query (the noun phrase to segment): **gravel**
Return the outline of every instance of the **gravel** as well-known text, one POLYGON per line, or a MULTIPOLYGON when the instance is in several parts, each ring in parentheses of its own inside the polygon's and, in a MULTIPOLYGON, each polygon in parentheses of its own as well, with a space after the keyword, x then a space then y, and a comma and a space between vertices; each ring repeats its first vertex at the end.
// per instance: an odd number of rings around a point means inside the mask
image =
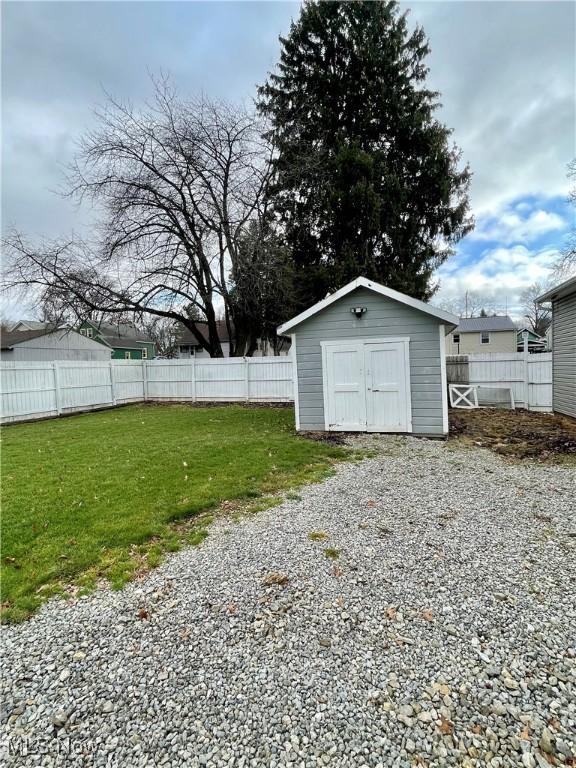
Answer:
POLYGON ((375 458, 339 466, 336 476, 300 491, 300 497, 240 522, 217 520, 203 545, 172 555, 160 568, 119 592, 104 590, 74 602, 51 601, 29 622, 3 630, 2 728, 4 765, 12 766, 303 766, 363 767, 368 766, 525 766, 574 765, 576 761, 576 537, 576 472, 568 467, 508 463, 483 449, 453 450, 447 443, 406 438, 360 437, 354 442, 378 449, 375 458), (340 552, 336 560, 325 555, 327 547, 340 552), (308 538, 311 532, 325 532, 327 537, 308 538))

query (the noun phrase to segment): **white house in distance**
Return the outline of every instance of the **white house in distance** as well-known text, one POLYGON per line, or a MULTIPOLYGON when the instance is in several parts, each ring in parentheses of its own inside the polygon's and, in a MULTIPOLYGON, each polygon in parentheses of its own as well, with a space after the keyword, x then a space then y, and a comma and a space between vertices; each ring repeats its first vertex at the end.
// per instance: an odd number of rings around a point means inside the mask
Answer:
POLYGON ((450 355, 483 353, 492 352, 517 352, 517 327, 509 316, 494 316, 492 317, 460 318, 458 326, 446 337, 446 353, 450 355))
POLYGON ((46 328, 37 330, 24 330, 6 331, 1 334, 0 345, 0 362, 34 362, 63 360, 90 361, 107 361, 111 359, 111 349, 70 329, 55 329, 46 328))
MULTIPOLYGON (((189 329, 181 324, 178 329, 176 338, 177 356, 180 358, 188 358, 192 357, 201 358, 209 358, 208 352, 199 345, 196 338, 189 329)), ((223 355, 225 357, 230 357, 230 341, 227 327, 224 320, 218 320, 216 324, 223 355)), ((254 352, 253 357, 259 357, 274 356, 274 351, 271 345, 263 340, 259 339, 257 344, 257 348, 254 352)), ((280 339, 278 355, 283 357, 289 353, 290 343, 288 338, 280 339)), ((195 323, 202 334, 208 336, 208 331, 207 324, 203 322, 195 323)))

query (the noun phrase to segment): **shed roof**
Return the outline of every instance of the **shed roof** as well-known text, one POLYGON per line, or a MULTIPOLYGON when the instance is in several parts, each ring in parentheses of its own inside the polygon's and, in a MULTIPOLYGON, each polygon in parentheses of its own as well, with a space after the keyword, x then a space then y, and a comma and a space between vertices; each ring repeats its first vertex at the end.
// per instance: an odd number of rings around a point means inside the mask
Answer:
MULTIPOLYGON (((6 331, 2 332, 1 337, 0 350, 9 350, 21 343, 45 336, 57 334, 60 339, 63 335, 72 334, 80 335, 74 329, 51 328, 43 328, 45 329, 18 331, 6 331)), ((87 339, 88 341, 101 346, 95 339, 87 339)))
POLYGON ((576 292, 576 276, 573 276, 564 282, 551 289, 536 299, 537 303, 541 303, 561 298, 576 292))
POLYGON ((290 330, 358 288, 365 288, 393 300, 411 307, 436 318, 450 326, 457 326, 458 318, 452 314, 429 304, 389 288, 363 277, 359 277, 303 312, 281 325, 277 329, 278 334, 283 334, 290 330))
POLYGON ((460 318, 456 331, 461 333, 470 332, 493 331, 517 331, 516 326, 509 316, 495 316, 491 317, 460 318))
POLYGON ((26 341, 46 335, 53 330, 39 329, 38 330, 14 331, 3 331, 1 335, 1 344, 0 346, 3 351, 11 348, 15 345, 26 341))

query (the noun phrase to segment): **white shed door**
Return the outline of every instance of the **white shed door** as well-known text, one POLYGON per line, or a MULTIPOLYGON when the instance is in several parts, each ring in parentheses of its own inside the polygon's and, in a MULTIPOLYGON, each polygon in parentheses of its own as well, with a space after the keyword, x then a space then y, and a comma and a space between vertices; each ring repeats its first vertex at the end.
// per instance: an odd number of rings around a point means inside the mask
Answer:
POLYGON ((411 432, 409 368, 408 363, 408 340, 394 340, 325 342, 323 346, 324 404, 326 429, 337 431, 411 432))
POLYGON ((409 431, 409 416, 407 406, 409 391, 406 361, 407 345, 402 342, 388 342, 386 343, 368 343, 364 345, 365 354, 367 431, 404 432, 409 431))
POLYGON ((330 345, 325 347, 325 383, 328 402, 327 414, 329 429, 348 431, 364 431, 366 427, 366 410, 364 360, 364 351, 363 344, 355 342, 349 343, 342 342, 337 345, 330 345))

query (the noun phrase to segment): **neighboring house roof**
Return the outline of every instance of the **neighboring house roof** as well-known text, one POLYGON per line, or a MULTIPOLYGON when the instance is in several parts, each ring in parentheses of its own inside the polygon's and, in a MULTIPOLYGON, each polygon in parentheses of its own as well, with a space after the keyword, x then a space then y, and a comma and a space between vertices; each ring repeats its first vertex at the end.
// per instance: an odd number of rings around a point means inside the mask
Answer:
MULTIPOLYGON (((192 331, 183 325, 180 325, 177 334, 177 345, 199 345, 197 338, 193 335, 192 331)), ((224 320, 218 320, 216 323, 219 341, 221 342, 227 342, 230 340, 228 330, 224 320)), ((196 322, 195 324, 202 335, 206 338, 208 338, 208 324, 204 322, 196 322)))
POLYGON ((537 303, 542 303, 561 298, 576 292, 576 275, 543 294, 536 299, 537 303))
POLYGON ((126 349, 142 349, 146 343, 137 339, 120 337, 109 336, 104 334, 100 334, 99 338, 103 340, 110 347, 126 349))
POLYGON ((116 323, 98 322, 87 320, 86 323, 90 324, 98 333, 99 338, 106 344, 111 347, 123 349, 142 349, 145 344, 154 344, 153 340, 149 338, 146 334, 131 323, 123 322, 116 323))
POLYGON ((518 336, 522 336, 524 332, 528 332, 529 336, 536 340, 543 340, 545 339, 534 332, 534 331, 526 327, 519 329, 517 329, 517 334, 518 336))
POLYGON ((106 336, 128 338, 140 341, 151 342, 151 341, 145 332, 141 331, 135 324, 127 322, 110 323, 106 322, 95 323, 91 321, 86 321, 99 330, 102 335, 106 336))
POLYGON ((6 331, 2 332, 0 348, 3 350, 11 349, 16 345, 23 342, 46 335, 53 332, 53 330, 40 329, 38 330, 26 330, 6 331))
POLYGON ((281 325, 277 329, 278 334, 283 334, 311 317, 358 288, 365 288, 386 297, 442 320, 446 324, 453 326, 458 325, 458 318, 452 314, 443 310, 367 279, 363 277, 359 277, 290 320, 281 325))
POLYGON ((510 331, 516 332, 516 327, 510 316, 496 316, 492 317, 459 318, 458 326, 455 330, 456 333, 478 332, 486 331, 487 332, 510 331))
MULTIPOLYGON (((8 331, 2 332, 1 337, 0 350, 9 350, 21 343, 45 336, 57 334, 59 339, 68 334, 74 333, 78 335, 77 332, 71 329, 55 328, 44 328, 46 329, 18 331, 8 331)), ((92 338, 87 340, 97 345, 97 341, 92 338)))
POLYGON ((14 331, 30 331, 47 330, 55 328, 62 327, 62 324, 57 324, 48 322, 31 320, 19 320, 12 325, 11 330, 14 331))

